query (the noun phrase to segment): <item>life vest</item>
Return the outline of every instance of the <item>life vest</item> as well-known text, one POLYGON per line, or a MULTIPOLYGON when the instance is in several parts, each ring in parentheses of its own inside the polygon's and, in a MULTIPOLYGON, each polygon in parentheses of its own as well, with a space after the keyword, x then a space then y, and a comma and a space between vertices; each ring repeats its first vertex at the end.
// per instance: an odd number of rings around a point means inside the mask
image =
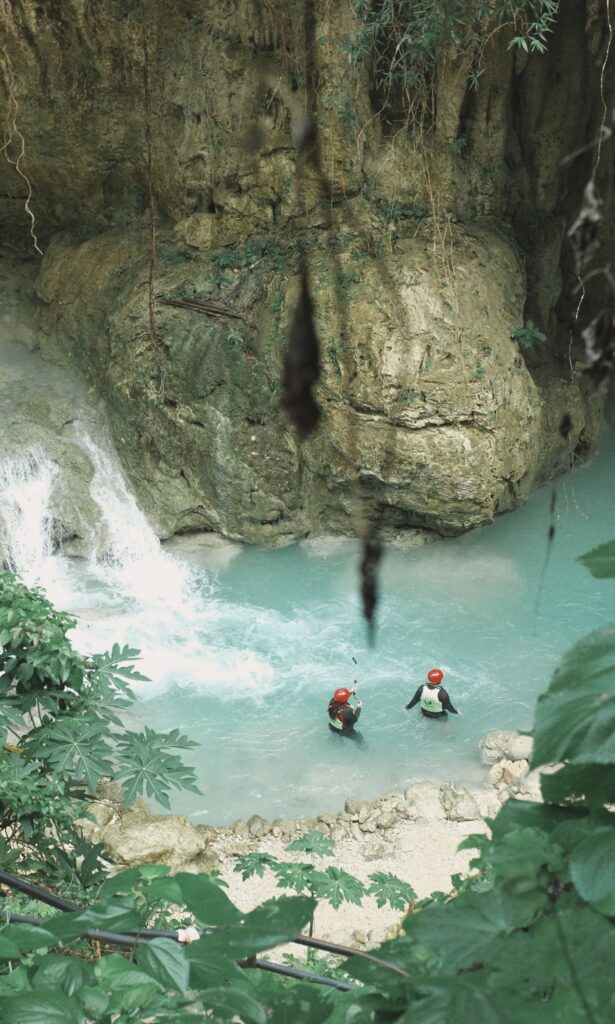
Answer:
POLYGON ((421 709, 432 714, 439 714, 444 710, 439 697, 440 686, 432 687, 424 685, 421 693, 420 702, 421 709))
POLYGON ((348 726, 344 719, 341 708, 347 705, 341 705, 333 699, 331 699, 328 706, 329 723, 332 727, 341 731, 348 726))

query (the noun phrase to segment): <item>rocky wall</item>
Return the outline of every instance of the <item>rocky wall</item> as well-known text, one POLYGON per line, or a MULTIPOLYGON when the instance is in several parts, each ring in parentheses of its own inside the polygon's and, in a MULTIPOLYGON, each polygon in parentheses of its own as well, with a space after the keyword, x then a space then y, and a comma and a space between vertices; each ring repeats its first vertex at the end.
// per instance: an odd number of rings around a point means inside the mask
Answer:
MULTIPOLYGON (((594 0, 562 7, 545 56, 509 51, 507 29, 487 45, 479 90, 473 93, 462 61, 444 58, 438 68, 433 124, 419 140, 411 123, 394 126, 373 105, 369 63, 350 73, 347 50, 358 28, 350 6, 340 0, 287 5, 243 0, 156 2, 69 0, 42 5, 31 0, 3 4, 0 112, 10 140, 0 167, 0 216, 5 244, 31 244, 30 227, 44 252, 34 296, 43 353, 78 366, 108 403, 116 445, 138 498, 161 537, 191 529, 213 530, 254 543, 286 543, 311 532, 352 532, 362 520, 376 519, 391 533, 417 528, 443 534, 465 530, 519 504, 538 485, 592 449, 601 407, 574 374, 578 296, 566 232, 595 159, 592 148, 565 165, 561 160, 596 134, 614 83, 601 69, 609 27, 594 0), (300 448, 279 407, 282 354, 296 287, 300 249, 308 259, 322 349, 322 426, 314 439, 300 448), (306 168, 299 182, 294 137, 310 104, 319 128, 320 173, 306 168), (510 335, 531 318, 549 341, 522 352, 510 335), (162 302, 188 299, 220 304, 226 314, 208 315, 162 302), (557 432, 564 412, 573 418, 569 439, 557 432)), ((596 178, 605 197, 610 194, 613 157, 605 144, 596 178)), ((602 298, 598 280, 588 286, 582 313, 587 319, 602 298)), ((604 245, 612 246, 613 218, 605 202, 604 245)))

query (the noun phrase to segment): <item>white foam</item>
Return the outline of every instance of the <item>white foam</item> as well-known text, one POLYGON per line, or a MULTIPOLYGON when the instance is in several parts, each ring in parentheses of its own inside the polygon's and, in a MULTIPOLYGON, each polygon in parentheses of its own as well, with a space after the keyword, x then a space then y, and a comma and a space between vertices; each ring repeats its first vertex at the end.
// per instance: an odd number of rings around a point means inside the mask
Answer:
POLYGON ((50 513, 50 501, 54 483, 58 473, 58 468, 39 447, 34 446, 0 461, 0 550, 11 570, 21 575, 25 581, 31 584, 39 582, 44 579, 47 563, 53 547, 52 520, 50 513))

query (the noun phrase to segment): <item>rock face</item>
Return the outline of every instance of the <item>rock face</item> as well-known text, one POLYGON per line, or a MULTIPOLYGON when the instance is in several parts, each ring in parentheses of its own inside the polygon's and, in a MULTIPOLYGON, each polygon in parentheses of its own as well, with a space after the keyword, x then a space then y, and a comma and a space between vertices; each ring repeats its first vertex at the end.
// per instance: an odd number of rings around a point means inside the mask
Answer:
MULTIPOLYGON (((291 18, 286 4, 151 2, 143 7, 125 0, 45 5, 23 0, 2 23, 6 92, 0 91, 0 117, 24 135, 35 233, 45 253, 36 287, 42 349, 55 359, 77 365, 108 404, 116 446, 138 498, 159 535, 201 528, 257 543, 285 543, 311 532, 353 532, 358 519, 377 519, 390 531, 419 528, 443 534, 463 531, 523 502, 531 488, 568 466, 572 450, 582 457, 595 440, 600 409, 570 374, 570 331, 575 304, 566 227, 577 212, 589 164, 581 159, 562 172, 561 159, 595 134, 601 114, 599 60, 606 35, 598 4, 563 5, 545 57, 514 55, 503 32, 488 46, 479 92, 468 89, 467 68, 449 61, 438 78, 437 114, 427 138, 395 131, 372 109, 367 72, 349 75, 346 42, 358 32, 350 4, 337 0, 312 3, 315 45, 305 79, 318 83, 314 99, 326 186, 308 167, 298 196, 293 126, 310 98, 291 68, 307 52, 303 11, 291 18), (279 408, 283 349, 296 295, 300 248, 306 254, 322 351, 321 426, 313 440, 301 447, 279 408), (522 353, 510 333, 531 317, 549 336, 548 346, 522 353), (167 306, 162 299, 218 302, 228 314, 167 306), (565 412, 572 418, 570 437, 557 431, 565 412), (156 247, 147 219, 156 207, 156 247)), ((0 162, 3 237, 27 240, 29 221, 13 164, 0 162)), ((591 282, 583 309, 588 317, 598 302, 591 282)), ((605 202, 605 240, 612 238, 611 212, 605 202)), ((608 182, 607 156, 597 178, 608 182)))

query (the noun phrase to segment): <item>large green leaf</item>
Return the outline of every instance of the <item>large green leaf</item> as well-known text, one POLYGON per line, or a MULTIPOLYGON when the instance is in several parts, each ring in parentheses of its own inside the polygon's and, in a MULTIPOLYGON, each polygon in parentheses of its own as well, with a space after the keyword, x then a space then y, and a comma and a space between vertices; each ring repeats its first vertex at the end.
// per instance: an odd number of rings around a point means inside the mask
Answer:
POLYGON ((196 943, 191 943, 186 948, 186 956, 190 965, 190 988, 206 989, 230 984, 241 979, 242 972, 233 959, 205 950, 196 943))
POLYGON ((240 1018, 248 1024, 267 1024, 268 1017, 264 1009, 257 1001, 238 989, 227 987, 223 988, 210 988, 200 996, 204 1010, 213 1012, 214 1016, 224 1015, 222 1019, 230 1021, 240 1018))
POLYGON ((282 944, 295 937, 309 921, 316 906, 316 902, 307 896, 281 897, 266 902, 244 916, 243 921, 233 925, 217 928, 213 934, 204 935, 196 942, 190 945, 190 960, 194 962, 202 961, 211 954, 234 959, 255 955, 265 950, 282 944))
POLYGON ((32 985, 34 990, 61 990, 66 996, 71 996, 80 991, 89 981, 89 977, 92 973, 92 966, 76 958, 57 955, 48 955, 32 977, 32 985))
POLYGON ((198 925, 226 925, 240 920, 242 915, 225 893, 216 883, 206 875, 197 875, 185 872, 169 877, 152 881, 147 890, 148 898, 168 900, 175 903, 184 904, 194 916, 198 925))
POLYGON ((99 902, 76 912, 58 914, 46 923, 48 928, 59 941, 67 942, 91 930, 113 931, 118 932, 137 929, 143 926, 143 912, 135 907, 133 901, 128 897, 116 897, 111 899, 99 902))
POLYGON ((570 862, 571 877, 579 895, 589 903, 599 903, 602 912, 615 915, 615 824, 608 827, 591 828, 592 823, 588 822, 588 834, 572 851, 570 862))
POLYGON ((445 973, 451 973, 487 958, 496 939, 511 934, 515 928, 526 923, 523 911, 517 912, 513 902, 497 891, 482 893, 465 893, 443 906, 433 906, 407 920, 405 926, 407 937, 417 941, 437 953, 442 960, 442 968, 445 973))
POLYGON ((535 716, 533 765, 571 760, 583 763, 608 763, 615 760, 615 629, 610 627, 595 632, 575 645, 567 654, 556 671, 547 692, 539 699, 535 716))
POLYGON ((24 951, 47 948, 56 944, 56 939, 54 934, 45 927, 41 927, 28 924, 11 924, 3 929, 2 934, 5 940, 24 951))
POLYGON ((65 996, 46 992, 45 994, 25 993, 15 997, 0 1001, 0 1019, 9 1024, 84 1024, 85 1019, 83 1011, 75 1001, 65 996))
POLYGON ((602 579, 615 577, 615 540, 611 540, 593 549, 589 552, 581 556, 576 559, 596 578, 602 579))
POLYGON ((182 946, 170 939, 160 938, 143 943, 138 946, 136 952, 136 959, 139 966, 151 977, 158 982, 166 989, 171 989, 185 994, 188 988, 190 966, 182 946))
POLYGON ((541 777, 541 789, 544 800, 550 803, 561 804, 571 801, 578 801, 592 808, 596 808, 608 803, 615 803, 615 768, 608 765, 582 764, 567 764, 554 773, 544 773, 541 777))
POLYGON ((492 844, 489 851, 488 860, 493 870, 496 882, 508 887, 517 883, 530 882, 534 879, 537 883, 544 867, 555 873, 561 868, 563 860, 563 850, 549 839, 547 835, 539 829, 528 827, 509 834, 501 838, 497 844, 492 844))
POLYGON ((7 938, 0 932, 0 960, 19 959, 19 948, 14 942, 7 938))
POLYGON ((170 868, 165 865, 148 864, 132 867, 106 878, 98 891, 99 896, 109 896, 121 894, 129 894, 142 883, 146 884, 156 878, 168 876, 170 868))

